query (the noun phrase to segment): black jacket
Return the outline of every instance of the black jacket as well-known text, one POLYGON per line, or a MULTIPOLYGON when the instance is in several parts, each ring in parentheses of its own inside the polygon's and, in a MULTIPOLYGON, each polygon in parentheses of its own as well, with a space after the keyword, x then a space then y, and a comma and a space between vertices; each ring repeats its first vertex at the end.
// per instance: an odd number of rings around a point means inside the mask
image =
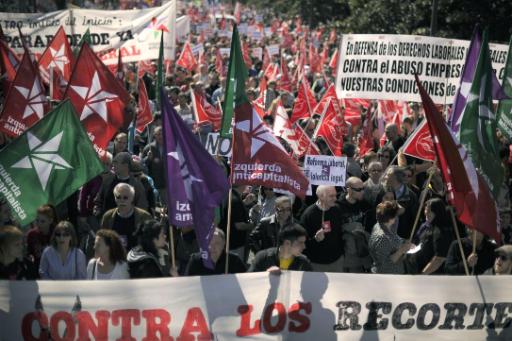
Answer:
MULTIPOLYGON (((214 265, 214 269, 210 269, 204 266, 200 253, 195 253, 190 256, 189 262, 187 266, 185 274, 188 276, 209 275, 224 274, 225 272, 226 253, 224 251, 216 263, 214 265)), ((238 255, 233 253, 229 253, 229 257, 228 272, 230 274, 239 273, 243 273, 247 270, 245 265, 238 255)))
POLYGON ((153 254, 143 251, 139 245, 131 249, 127 256, 128 270, 129 270, 130 278, 134 279, 137 278, 154 278, 165 277, 161 266, 157 258, 153 254))
MULTIPOLYGON (((247 272, 258 272, 265 271, 269 268, 273 266, 279 266, 279 260, 278 247, 274 248, 269 248, 258 252, 255 257, 252 264, 247 272)), ((313 271, 311 264, 307 257, 303 255, 300 255, 294 259, 287 270, 300 271, 313 271)))

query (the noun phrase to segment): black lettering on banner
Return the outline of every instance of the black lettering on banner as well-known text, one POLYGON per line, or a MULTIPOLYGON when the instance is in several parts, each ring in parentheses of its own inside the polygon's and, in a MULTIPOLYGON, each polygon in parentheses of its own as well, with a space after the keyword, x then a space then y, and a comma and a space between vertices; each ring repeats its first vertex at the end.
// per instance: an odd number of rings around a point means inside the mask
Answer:
POLYGON ((468 328, 465 328, 471 330, 478 329, 483 329, 484 310, 488 318, 490 318, 491 314, 494 304, 492 303, 486 303, 488 304, 480 303, 472 303, 469 308, 469 315, 475 315, 475 318, 472 324, 466 327, 468 328))
POLYGON ((464 317, 467 311, 467 306, 462 303, 447 303, 443 306, 447 311, 444 323, 438 329, 447 329, 452 330, 455 326, 455 329, 465 329, 464 322, 464 317), (454 321, 456 325, 452 326, 452 324, 454 321))
POLYGON ((507 308, 509 313, 512 313, 512 303, 496 303, 494 307, 496 311, 495 319, 494 324, 494 328, 503 328, 507 327, 511 324, 512 320, 508 315, 506 312, 507 308))
POLYGON ((369 309, 367 322, 363 326, 364 330, 383 330, 388 328, 389 318, 382 318, 384 314, 388 314, 391 312, 392 304, 389 302, 370 302, 366 304, 366 308, 369 309), (383 314, 379 314, 379 309, 382 309, 383 314), (376 320, 381 319, 380 322, 376 320))
POLYGON ((410 302, 403 302, 398 305, 395 309, 392 316, 392 327, 398 330, 407 329, 413 328, 415 320, 412 317, 416 314, 417 310, 416 306, 410 302), (407 319, 405 323, 402 323, 402 316, 404 311, 408 310, 411 317, 407 319))
POLYGON ((361 306, 359 302, 353 301, 341 301, 336 304, 338 308, 338 316, 337 323, 334 327, 334 330, 359 330, 363 327, 358 323, 358 316, 361 311, 361 306), (347 325, 347 319, 350 322, 347 325))
POLYGON ((440 308, 437 304, 433 303, 427 303, 422 306, 419 310, 417 320, 417 328, 420 330, 427 330, 431 329, 435 327, 439 321, 440 317, 440 308), (429 324, 425 324, 426 316, 429 311, 432 315, 431 320, 429 324))

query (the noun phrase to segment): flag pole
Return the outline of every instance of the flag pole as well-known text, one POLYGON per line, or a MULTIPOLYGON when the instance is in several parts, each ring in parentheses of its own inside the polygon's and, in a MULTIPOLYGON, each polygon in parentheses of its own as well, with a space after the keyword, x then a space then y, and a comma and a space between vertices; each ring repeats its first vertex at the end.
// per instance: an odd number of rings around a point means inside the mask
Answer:
MULTIPOLYGON (((174 242, 174 236, 173 227, 170 223, 169 226, 169 243, 170 253, 171 269, 176 269, 175 249, 174 242)), ((160 222, 163 223, 165 218, 167 215, 167 207, 164 207, 162 213, 161 217, 160 222)))
POLYGON ((452 220, 452 222, 455 232, 459 249, 461 253, 461 256, 463 263, 466 275, 469 276, 469 272, 467 263, 466 259, 462 245, 460 236, 456 221, 456 220, 452 205, 451 207, 450 205, 449 209, 452 220))
POLYGON ((231 221, 231 213, 232 207, 231 203, 232 199, 232 193, 233 189, 231 184, 228 197, 228 209, 227 216, 226 237, 226 249, 225 274, 228 274, 229 260, 229 256, 228 258, 229 252, 230 239, 231 221))
MULTIPOLYGON (((474 229, 472 235, 472 254, 476 254, 476 229, 474 229)), ((472 276, 474 274, 475 266, 472 266, 471 273, 472 276)))
POLYGON ((429 173, 430 173, 425 184, 421 194, 420 197, 420 201, 419 206, 414 223, 410 236, 408 240, 410 242, 411 242, 414 236, 421 214, 426 198, 428 186, 429 186, 434 173, 434 171, 430 171, 429 173))

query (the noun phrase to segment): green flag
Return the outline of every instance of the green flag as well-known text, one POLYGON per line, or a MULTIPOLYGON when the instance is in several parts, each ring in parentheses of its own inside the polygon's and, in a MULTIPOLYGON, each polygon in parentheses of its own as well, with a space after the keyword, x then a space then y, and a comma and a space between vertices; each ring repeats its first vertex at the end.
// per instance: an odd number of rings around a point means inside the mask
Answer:
POLYGON ((493 112, 492 93, 492 68, 488 43, 488 35, 486 30, 483 35, 482 44, 471 88, 463 114, 463 118, 460 127, 460 141, 464 146, 468 152, 477 170, 483 175, 495 199, 497 200, 504 177, 503 169, 499 157, 499 145, 496 134, 497 123, 495 115, 493 112))
POLYGON ((502 86, 505 93, 510 99, 504 99, 500 100, 497 110, 498 127, 505 137, 512 141, 512 38, 511 36, 504 73, 502 86))
POLYGON ((245 93, 245 83, 247 76, 247 71, 243 57, 237 26, 234 24, 230 53, 230 57, 228 71, 228 76, 226 82, 226 88, 223 109, 222 123, 220 133, 221 137, 227 138, 231 138, 232 134, 232 126, 234 106, 248 100, 245 93))
MULTIPOLYGON (((161 89, 164 83, 164 72, 163 68, 164 56, 164 47, 163 40, 164 32, 162 29, 161 33, 161 37, 159 51, 159 55, 157 69, 156 90, 156 94, 157 106, 158 110, 161 110, 161 89)), ((173 103, 173 105, 177 105, 177 103, 173 103)))
POLYGON ((76 47, 74 48, 73 53, 75 57, 75 58, 79 56, 78 55, 83 44, 85 42, 90 46, 92 47, 92 43, 89 29, 87 29, 83 36, 82 35, 81 39, 76 47))
POLYGON ((88 136, 81 124, 71 102, 66 100, 49 113, 0 152, 0 194, 10 206, 16 220, 23 226, 29 224, 35 219, 37 208, 46 203, 57 205, 78 189, 89 180, 102 172, 104 168, 98 157, 88 136))

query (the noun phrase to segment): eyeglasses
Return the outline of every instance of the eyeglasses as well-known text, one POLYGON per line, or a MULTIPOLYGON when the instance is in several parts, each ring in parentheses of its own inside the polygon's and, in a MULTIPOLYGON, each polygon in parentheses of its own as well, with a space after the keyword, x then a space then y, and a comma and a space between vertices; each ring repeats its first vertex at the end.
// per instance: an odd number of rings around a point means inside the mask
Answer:
POLYGON ((56 233, 55 236, 58 237, 69 237, 70 235, 70 233, 64 232, 62 233, 56 233))
POLYGON ((281 208, 276 208, 276 211, 280 213, 283 212, 287 212, 288 210, 288 212, 292 210, 291 207, 279 207, 281 208))
POLYGON ((118 195, 114 197, 116 198, 114 199, 121 200, 119 199, 128 200, 129 198, 129 196, 124 196, 118 195))
POLYGON ((363 187, 359 188, 356 188, 350 187, 353 191, 357 192, 361 192, 365 189, 363 187))

